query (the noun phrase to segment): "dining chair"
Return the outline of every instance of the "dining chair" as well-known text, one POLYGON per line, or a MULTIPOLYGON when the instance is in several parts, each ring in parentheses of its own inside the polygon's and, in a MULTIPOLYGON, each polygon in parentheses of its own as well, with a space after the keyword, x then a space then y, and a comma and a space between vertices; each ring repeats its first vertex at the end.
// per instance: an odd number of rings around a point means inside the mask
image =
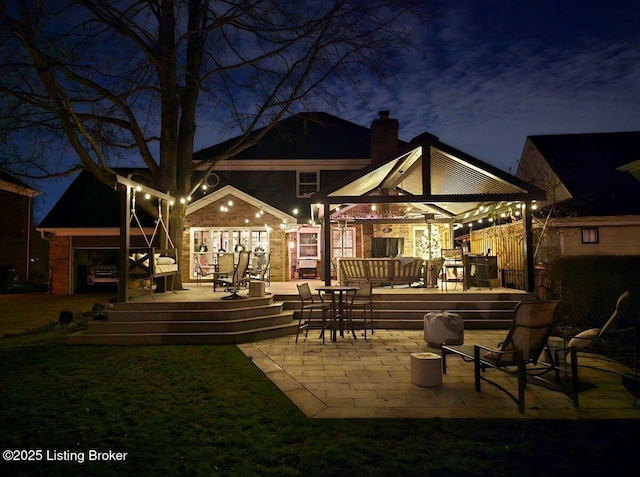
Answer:
POLYGON ((364 338, 367 339, 367 318, 369 322, 372 336, 374 334, 373 319, 373 307, 372 282, 366 281, 368 282, 354 282, 353 285, 359 287, 357 289, 351 298, 349 305, 349 317, 352 327, 356 312, 361 310, 364 330, 364 338))
POLYGON ((297 343, 299 334, 301 330, 305 330, 305 339, 308 335, 308 330, 312 328, 321 330, 320 336, 324 345, 325 340, 325 329, 331 329, 332 323, 332 318, 327 323, 327 315, 331 316, 331 303, 324 301, 319 294, 317 301, 311 291, 308 283, 297 284, 298 293, 301 301, 301 305, 295 342, 297 343), (313 312, 320 311, 321 315, 320 320, 317 320, 313 312), (308 318, 304 321, 305 312, 308 312, 308 318))

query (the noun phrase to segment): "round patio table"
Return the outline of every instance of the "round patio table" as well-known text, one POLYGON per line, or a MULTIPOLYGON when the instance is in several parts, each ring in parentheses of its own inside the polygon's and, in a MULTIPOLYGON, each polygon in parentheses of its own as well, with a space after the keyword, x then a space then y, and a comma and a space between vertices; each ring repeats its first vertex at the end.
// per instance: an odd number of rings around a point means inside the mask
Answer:
MULTIPOLYGON (((338 321, 341 338, 344 336, 343 318, 346 316, 345 311, 345 295, 351 292, 356 292, 360 288, 355 286, 329 285, 315 287, 316 291, 331 294, 332 323, 331 332, 331 338, 334 343, 337 339, 337 331, 334 324, 338 321)), ((350 329, 355 339, 357 339, 356 335, 353 329, 350 329)))

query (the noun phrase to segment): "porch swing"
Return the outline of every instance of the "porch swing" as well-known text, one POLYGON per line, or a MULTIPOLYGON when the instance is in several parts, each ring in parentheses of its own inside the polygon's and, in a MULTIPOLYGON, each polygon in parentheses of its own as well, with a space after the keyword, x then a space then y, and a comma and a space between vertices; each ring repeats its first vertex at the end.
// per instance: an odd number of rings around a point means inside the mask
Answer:
MULTIPOLYGON (((125 279, 137 279, 143 281, 148 281, 152 299, 154 290, 153 285, 156 278, 161 280, 156 287, 156 292, 164 292, 164 281, 171 276, 171 291, 174 291, 175 276, 179 271, 177 252, 169 234, 168 228, 163 218, 163 200, 170 201, 172 197, 149 188, 143 187, 148 193, 158 197, 158 215, 153 232, 150 236, 145 232, 137 212, 136 201, 137 192, 142 190, 143 186, 123 177, 117 176, 117 182, 127 186, 127 192, 126 197, 131 196, 130 204, 127 208, 125 227, 121 229, 122 249, 123 255, 129 258, 125 262, 128 272, 125 279), (130 229, 135 223, 146 243, 146 247, 129 249, 130 238, 130 229), (160 231, 163 231, 168 243, 165 247, 159 248, 155 247, 154 243, 160 231)), ((126 302, 126 291, 123 298, 126 302)), ((122 258, 120 264, 124 264, 122 258)))

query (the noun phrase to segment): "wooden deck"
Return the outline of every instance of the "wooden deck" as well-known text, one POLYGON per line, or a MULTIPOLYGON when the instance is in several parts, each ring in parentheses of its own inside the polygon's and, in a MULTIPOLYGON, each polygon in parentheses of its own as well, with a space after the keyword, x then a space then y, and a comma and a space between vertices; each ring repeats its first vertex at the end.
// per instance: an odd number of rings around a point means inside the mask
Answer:
MULTIPOLYGON (((108 312, 107 321, 90 322, 88 330, 71 335, 68 339, 69 344, 196 344, 239 343, 295 334, 299 307, 296 284, 307 281, 313 290, 324 283, 317 280, 300 280, 288 282, 276 282, 267 287, 266 297, 248 297, 248 290, 240 290, 239 295, 244 299, 224 300, 230 293, 219 290, 214 292, 211 284, 186 283, 183 290, 150 294, 147 290, 131 291, 135 294, 125 303, 118 303, 108 312)), ((424 314, 434 311, 446 310, 461 313, 467 329, 508 329, 517 302, 536 299, 533 295, 521 291, 502 288, 480 288, 463 291, 461 284, 458 290, 450 288, 446 290, 403 286, 373 288, 374 316, 374 327, 378 329, 394 329, 417 330, 424 329, 424 314)))

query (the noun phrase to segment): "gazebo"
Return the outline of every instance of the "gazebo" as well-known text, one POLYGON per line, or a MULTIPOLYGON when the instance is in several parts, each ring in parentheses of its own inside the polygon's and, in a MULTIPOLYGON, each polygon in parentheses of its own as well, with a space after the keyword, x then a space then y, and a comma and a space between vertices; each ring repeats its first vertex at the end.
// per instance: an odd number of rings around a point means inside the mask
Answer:
MULTIPOLYGON (((518 219, 523 221, 523 246, 525 291, 534 292, 534 275, 532 225, 532 203, 546 199, 545 192, 495 167, 441 142, 436 136, 424 133, 411 141, 405 150, 390 158, 375 162, 338 183, 322 189, 311 196, 312 217, 318 218, 323 227, 323 257, 332 257, 331 223, 344 228, 344 223, 377 223, 382 224, 432 222, 449 223, 449 244, 454 242, 454 230, 474 223, 492 226, 491 222, 497 212, 517 207, 518 219)), ((331 276, 331 260, 323 259, 322 264, 325 283, 330 284, 331 276)))

